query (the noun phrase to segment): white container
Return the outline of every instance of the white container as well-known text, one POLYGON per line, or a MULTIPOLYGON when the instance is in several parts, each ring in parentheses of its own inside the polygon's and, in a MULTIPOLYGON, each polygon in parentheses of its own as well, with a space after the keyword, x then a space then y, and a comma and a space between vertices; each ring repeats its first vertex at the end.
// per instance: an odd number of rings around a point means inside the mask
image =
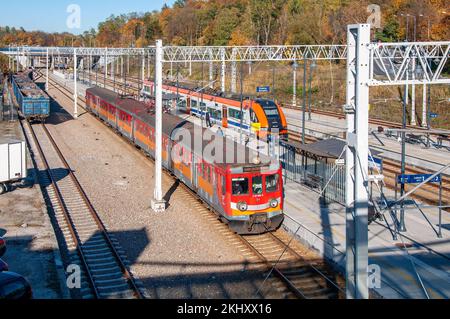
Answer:
POLYGON ((27 177, 27 163, 26 146, 24 141, 8 139, 4 139, 0 138, 0 184, 6 185, 8 183, 19 181, 27 177))

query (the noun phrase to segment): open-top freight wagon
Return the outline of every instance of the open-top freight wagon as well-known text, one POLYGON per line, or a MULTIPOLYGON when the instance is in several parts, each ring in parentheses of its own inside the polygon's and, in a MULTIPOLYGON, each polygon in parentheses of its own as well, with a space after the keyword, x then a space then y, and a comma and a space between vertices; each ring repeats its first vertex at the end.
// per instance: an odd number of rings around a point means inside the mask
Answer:
POLYGON ((35 120, 44 121, 50 114, 50 99, 48 95, 36 85, 32 78, 32 70, 27 70, 14 75, 12 81, 14 93, 22 116, 29 120, 35 120))

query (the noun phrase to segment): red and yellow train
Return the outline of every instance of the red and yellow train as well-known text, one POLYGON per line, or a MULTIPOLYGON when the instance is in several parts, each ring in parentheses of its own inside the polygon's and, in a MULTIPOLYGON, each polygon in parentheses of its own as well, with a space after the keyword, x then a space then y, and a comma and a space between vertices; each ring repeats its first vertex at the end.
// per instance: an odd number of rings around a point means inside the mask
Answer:
MULTIPOLYGON (((177 109, 188 114, 201 117, 208 113, 212 122, 225 128, 229 128, 239 130, 241 127, 241 116, 242 118, 242 129, 248 133, 253 132, 262 139, 266 139, 269 135, 278 135, 281 137, 287 137, 288 133, 288 127, 285 115, 280 105, 269 99, 257 98, 244 98, 243 105, 243 112, 241 112, 241 103, 238 97, 220 95, 213 92, 201 92, 194 87, 190 87, 186 84, 174 84, 168 83, 163 85, 163 92, 166 94, 177 94, 179 97, 179 104, 177 109)), ((144 85, 141 94, 143 98, 152 98, 154 94, 154 82, 150 81, 144 81, 144 85)))
MULTIPOLYGON (((221 220, 229 225, 238 234, 258 234, 278 229, 284 220, 283 210, 284 200, 282 170, 280 163, 241 145, 171 114, 163 114, 163 149, 162 156, 164 168, 173 174, 194 192, 220 216, 221 220), (203 138, 209 133, 213 138, 203 138)), ((109 90, 96 87, 86 90, 86 103, 87 109, 148 154, 154 158, 155 146, 155 118, 153 109, 141 102, 129 98, 125 98, 109 90)))

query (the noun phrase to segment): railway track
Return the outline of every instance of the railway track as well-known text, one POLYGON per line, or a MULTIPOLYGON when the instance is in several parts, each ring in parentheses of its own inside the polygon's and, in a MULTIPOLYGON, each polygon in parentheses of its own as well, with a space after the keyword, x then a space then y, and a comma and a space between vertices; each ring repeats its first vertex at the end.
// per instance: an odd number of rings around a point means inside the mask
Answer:
POLYGON ((144 297, 133 276, 128 269, 127 261, 116 240, 109 235, 101 220, 47 128, 44 123, 32 125, 26 121, 22 126, 32 149, 40 183, 47 205, 51 209, 53 222, 57 225, 58 232, 60 233, 59 240, 64 248, 66 259, 66 266, 75 265, 79 267, 81 275, 81 286, 72 291, 75 298, 89 299, 136 298, 140 299, 144 297))
MULTIPOLYGON (((228 226, 221 222, 218 216, 191 190, 183 184, 180 185, 185 191, 186 204, 191 205, 213 225, 218 231, 226 236, 228 240, 250 260, 252 264, 258 266, 263 265, 265 271, 271 274, 271 286, 282 296, 286 298, 315 299, 325 298, 332 299, 345 297, 343 280, 336 277, 331 269, 322 259, 310 262, 301 255, 307 252, 305 248, 291 247, 292 243, 288 234, 281 230, 272 233, 256 236, 241 236, 234 233, 228 226)), ((72 98, 71 93, 63 92, 68 90, 58 85, 56 88, 68 98, 72 98)), ((165 175, 173 177, 170 173, 165 171, 165 175)), ((105 127, 111 128, 104 123, 105 127)), ((122 136, 126 141, 130 142, 122 136)))
POLYGON ((290 246, 290 240, 284 232, 279 231, 275 233, 268 233, 258 236, 240 236, 241 241, 264 263, 266 264, 271 273, 279 279, 285 286, 286 291, 283 291, 288 298, 293 297, 304 299, 341 299, 345 298, 345 292, 343 288, 344 282, 336 277, 332 279, 331 270, 323 261, 317 261, 313 262, 305 260, 300 253, 290 246))
MULTIPOLYGON (((345 299, 345 284, 344 279, 334 273, 324 260, 315 258, 311 260, 311 252, 297 243, 282 229, 272 233, 245 236, 236 234, 225 224, 221 221, 219 216, 205 204, 201 198, 185 185, 181 184, 186 194, 186 203, 195 208, 201 215, 207 219, 209 224, 216 228, 219 233, 223 234, 226 238, 248 261, 250 265, 267 275, 266 280, 259 289, 259 293, 264 295, 269 294, 268 285, 284 298, 289 299, 345 299)), ((172 175, 166 172, 167 175, 172 175)))

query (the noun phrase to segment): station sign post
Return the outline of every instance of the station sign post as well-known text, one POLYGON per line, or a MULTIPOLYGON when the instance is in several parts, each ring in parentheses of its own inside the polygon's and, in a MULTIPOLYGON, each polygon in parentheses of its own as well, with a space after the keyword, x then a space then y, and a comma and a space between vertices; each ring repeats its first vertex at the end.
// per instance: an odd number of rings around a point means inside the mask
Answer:
MULTIPOLYGON (((439 174, 434 177, 430 174, 406 174, 402 175, 398 175, 396 179, 395 192, 395 200, 397 201, 397 195, 398 184, 402 185, 409 184, 419 184, 423 183, 428 180, 427 184, 428 183, 432 183, 439 184, 439 198, 438 202, 439 212, 438 237, 442 239, 442 176, 439 174)), ((405 225, 405 221, 403 216, 400 221, 400 225, 405 225)))

